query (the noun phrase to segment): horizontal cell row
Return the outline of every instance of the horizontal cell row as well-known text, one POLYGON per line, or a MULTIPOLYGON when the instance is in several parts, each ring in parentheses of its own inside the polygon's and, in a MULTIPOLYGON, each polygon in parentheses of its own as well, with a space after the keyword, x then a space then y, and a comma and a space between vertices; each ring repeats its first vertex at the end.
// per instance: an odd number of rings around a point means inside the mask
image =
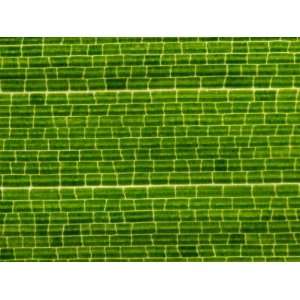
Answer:
MULTIPOLYGON (((205 125, 177 126, 157 126, 137 127, 135 126, 113 127, 50 127, 4 128, 0 128, 0 133, 1 145, 8 143, 3 140, 19 140, 28 139, 32 140, 39 139, 99 139, 103 138, 106 139, 141 138, 150 139, 170 137, 174 138, 193 137, 214 137, 257 136, 296 136, 300 135, 300 125, 294 124, 265 124, 253 124, 251 125, 205 125)), ((223 145, 224 140, 220 140, 223 145)))
POLYGON ((82 187, 64 188, 60 187, 46 188, 33 188, 29 189, 13 188, 9 189, 5 187, 0 194, 3 200, 39 200, 88 199, 109 199, 117 201, 123 199, 174 198, 174 197, 181 198, 186 197, 190 198, 227 197, 267 197, 269 202, 271 197, 292 197, 299 196, 299 184, 250 184, 248 185, 198 185, 186 186, 182 185, 164 186, 123 187, 82 187))
MULTIPOLYGON (((280 102, 252 102, 248 103, 244 102, 220 102, 214 103, 206 102, 166 103, 122 104, 79 104, 42 105, 42 99, 32 99, 30 105, 1 105, 0 118, 5 117, 31 117, 35 116, 52 118, 51 117, 64 116, 68 117, 75 116, 133 116, 130 118, 140 120, 141 116, 152 115, 168 115, 168 116, 205 114, 208 115, 215 114, 214 118, 222 118, 224 114, 246 113, 254 124, 257 118, 257 123, 265 122, 279 124, 283 122, 287 122, 287 115, 300 112, 300 103, 292 101, 280 102)), ((199 116, 199 122, 203 123, 206 116, 199 116)), ((198 116, 193 116, 196 120, 198 116)), ((206 122, 209 124, 212 122, 206 122)))
POLYGON ((298 244, 292 245, 258 245, 205 245, 183 246, 170 245, 168 246, 121 246, 106 247, 102 246, 78 247, 40 247, 32 248, 28 247, 20 248, 0 248, 0 257, 1 261, 99 261, 193 261, 299 261, 300 257, 298 244))
MULTIPOLYGON (((108 105, 109 104, 121 104, 132 103, 136 105, 150 103, 157 104, 162 103, 169 104, 173 104, 177 102, 182 103, 193 103, 202 102, 200 103, 211 102, 203 105, 209 106, 213 109, 220 109, 220 105, 224 105, 227 102, 242 102, 253 105, 251 102, 275 102, 277 106, 281 102, 298 102, 300 99, 299 89, 258 89, 228 89, 224 90, 220 89, 186 89, 166 90, 123 91, 114 91, 82 92, 69 92, 68 90, 64 93, 47 92, 43 91, 39 93, 0 93, 0 105, 23 105, 56 105, 77 104, 81 105, 94 104, 108 105), (212 104, 218 105, 220 103, 218 107, 212 104)), ((258 105, 264 105, 268 106, 268 104, 257 104, 258 105)), ((272 103, 269 104, 272 108, 272 103)))
POLYGON ((142 42, 176 42, 199 41, 213 42, 220 41, 231 41, 235 42, 250 41, 296 41, 300 39, 296 37, 0 37, 0 45, 17 45, 40 44, 91 44, 114 43, 127 43, 129 42, 133 43, 142 42))
MULTIPOLYGON (((128 227, 131 226, 132 234, 154 234, 158 232, 166 234, 178 233, 185 234, 232 233, 238 234, 249 233, 300 233, 300 220, 290 221, 242 221, 183 221, 179 220, 175 221, 172 218, 160 220, 155 222, 151 211, 137 212, 125 212, 120 217, 120 213, 116 212, 110 214, 114 220, 110 221, 108 218, 108 213, 100 212, 89 213, 66 213, 64 214, 54 213, 48 216, 41 217, 41 213, 37 218, 37 224, 34 217, 26 222, 11 223, 0 226, 0 230, 3 236, 35 236, 68 235, 76 236, 80 239, 83 234, 80 225, 87 224, 82 228, 88 227, 87 231, 96 234, 116 234, 116 226, 113 224, 119 224, 123 225, 125 232, 129 231, 128 227), (107 231, 104 223, 115 223, 108 225, 107 231), (56 224, 64 224, 62 233, 62 228, 56 224), (133 223, 124 223, 124 220, 128 221, 133 223), (79 219, 80 214, 82 215, 82 220, 79 219)), ((157 212, 162 215, 167 212, 157 212)))
POLYGON ((37 79, 24 80, 18 79, 8 79, 0 81, 1 92, 43 92, 47 91, 51 92, 56 91, 83 91, 106 90, 121 90, 134 89, 138 90, 149 89, 194 89, 205 88, 209 89, 224 88, 300 88, 300 76, 203 76, 199 77, 174 77, 170 78, 166 77, 146 78, 141 77, 135 78, 108 78, 104 79, 100 78, 88 79, 47 79, 49 80, 37 79))
MULTIPOLYGON (((226 190, 226 197, 218 197, 209 195, 203 196, 203 190, 199 191, 196 198, 196 191, 176 191, 180 196, 176 198, 147 198, 142 196, 136 199, 127 199, 128 191, 125 199, 103 199, 91 198, 89 194, 80 194, 76 197, 87 197, 82 199, 69 199, 70 195, 63 191, 58 197, 55 193, 43 192, 53 198, 57 197, 61 199, 48 199, 40 193, 31 194, 29 199, 29 195, 20 190, 19 194, 10 192, 10 194, 4 193, 0 206, 2 222, 15 219, 17 223, 23 219, 30 223, 29 219, 34 223, 35 218, 40 218, 27 212, 35 213, 72 212, 97 212, 101 211, 114 212, 153 210, 169 211, 178 209, 178 213, 174 212, 173 217, 180 218, 187 221, 197 218, 205 221, 214 220, 237 220, 239 216, 247 220, 282 220, 286 219, 295 220, 299 217, 300 199, 298 196, 283 196, 279 197, 271 196, 253 196, 240 194, 228 196, 226 190), (15 213, 11 218, 3 214, 15 213), (25 214, 19 218, 18 213, 25 214)), ((67 220, 66 215, 62 214, 61 215, 67 220)), ((43 216, 39 219, 43 220, 43 216)))
POLYGON ((67 235, 61 236, 51 236, 47 237, 41 236, 25 236, 21 237, 15 236, 14 237, 10 236, 0 239, 1 248, 46 247, 76 247, 89 246, 93 247, 100 246, 119 246, 123 247, 130 246, 154 246, 165 245, 190 246, 205 245, 209 246, 226 245, 238 245, 243 249, 247 249, 252 248, 254 253, 254 245, 259 249, 264 245, 272 245, 275 249, 283 251, 289 246, 295 245, 299 246, 299 233, 296 237, 292 234, 286 233, 284 234, 278 234, 274 235, 270 234, 250 234, 246 235, 242 234, 234 234, 230 235, 226 234, 195 234, 191 235, 183 234, 179 235, 175 234, 129 235, 91 235, 71 236, 67 235), (248 237, 250 242, 246 241, 248 237))
POLYGON ((254 250, 254 245, 259 248, 266 245, 271 245, 278 249, 288 245, 299 245, 299 241, 300 237, 298 233, 292 234, 288 233, 274 234, 197 234, 163 234, 123 235, 85 235, 78 238, 77 236, 61 235, 56 236, 54 235, 48 237, 42 236, 25 236, 21 237, 15 236, 10 236, 0 239, 0 244, 1 248, 45 247, 55 247, 102 246, 146 246, 169 245, 188 245, 192 246, 201 245, 213 246, 222 245, 239 245, 244 249, 251 248, 254 250))
POLYGON ((0 69, 0 79, 24 79, 28 80, 33 79, 57 79, 74 78, 81 79, 104 78, 141 78, 164 77, 213 76, 228 75, 243 76, 247 75, 256 76, 272 75, 276 76, 287 75, 300 75, 300 64, 295 63, 285 64, 233 64, 229 65, 221 64, 213 64, 197 65, 193 64, 185 65, 171 65, 149 66, 124 66, 98 67, 69 67, 35 68, 4 68, 0 69))
MULTIPOLYGON (((256 220, 266 221, 275 220, 295 220, 299 219, 300 198, 296 196, 286 197, 266 197, 258 196, 253 198, 241 195, 234 197, 217 197, 209 196, 205 197, 201 196, 191 198, 191 195, 188 194, 183 197, 173 198, 148 198, 115 200, 109 199, 85 199, 41 200, 45 198, 40 195, 38 199, 26 200, 26 194, 23 199, 14 200, 14 199, 0 201, 0 210, 2 220, 8 223, 17 223, 32 224, 37 223, 42 224, 48 220, 50 215, 54 213, 57 218, 57 222, 64 222, 68 223, 69 218, 66 213, 87 212, 109 212, 142 211, 148 210, 152 211, 159 210, 163 213, 158 216, 164 220, 168 219, 168 215, 165 211, 170 211, 170 218, 180 219, 183 221, 194 221, 198 220, 205 221, 236 221, 240 218, 247 221, 256 220), (14 213, 10 217, 9 213, 14 213)), ((106 222, 118 216, 122 219, 119 214, 114 215, 104 214, 102 219, 106 222)), ((74 213, 72 219, 75 220, 74 213)), ((145 217, 144 213, 140 214, 145 217)))
POLYGON ((79 138, 67 139, 63 138, 57 139, 16 139, 0 140, 0 149, 8 152, 1 152, 0 157, 12 155, 15 153, 8 151, 17 150, 42 150, 46 151, 59 150, 71 151, 76 150, 91 150, 98 151, 98 157, 102 155, 102 151, 110 149, 117 151, 127 151, 128 155, 140 150, 139 155, 142 156, 143 151, 145 157, 152 153, 154 148, 163 153, 170 150, 169 157, 180 152, 190 158, 188 153, 197 153, 201 155, 202 151, 206 148, 214 148, 220 153, 228 148, 238 149, 241 147, 261 147, 268 148, 274 146, 300 146, 300 135, 290 136, 283 135, 269 136, 262 135, 244 136, 197 136, 195 133, 193 136, 165 137, 154 138, 150 137, 136 138, 95 138, 77 139, 79 138))
POLYGON ((147 185, 164 185, 201 184, 229 184, 264 183, 298 183, 300 179, 300 171, 287 170, 283 171, 245 171, 241 172, 237 171, 195 172, 183 172, 137 173, 86 173, 82 174, 72 173, 54 173, 52 169, 48 175, 21 175, 17 174, 0 176, 0 182, 3 187, 42 187, 47 186, 51 187, 60 186, 93 186, 100 185, 107 186, 118 185, 122 186, 147 185))
POLYGON ((207 114, 182 114, 172 115, 168 114, 152 115, 111 115, 109 116, 105 115, 67 116, 54 116, 50 117, 44 116, 30 116, 16 117, 0 117, 0 129, 5 128, 56 128, 67 127, 71 128, 78 127, 80 128, 85 127, 138 127, 151 127, 155 126, 159 127, 178 126, 211 126, 216 125, 220 126, 225 125, 267 125, 271 124, 286 125, 300 124, 300 113, 270 113, 266 114, 256 113, 251 114, 243 113, 207 114))
POLYGON ((71 45, 76 44, 96 44, 109 43, 148 42, 167 42, 190 41, 254 41, 264 40, 269 41, 296 41, 299 39, 295 37, 272 37, 262 38, 256 37, 250 38, 220 37, 201 38, 195 37, 0 37, 0 45, 16 45, 55 44, 67 44, 71 45))
MULTIPOLYGON (((284 197, 266 197, 258 196, 254 197, 239 195, 231 197, 217 197, 211 196, 203 197, 199 191, 199 197, 195 197, 195 193, 190 192, 176 198, 150 198, 124 199, 120 200, 112 199, 92 199, 87 197, 87 199, 68 199, 69 195, 64 190, 64 195, 60 195, 60 200, 45 199, 40 193, 33 196, 37 198, 30 200, 26 199, 26 193, 22 199, 16 199, 20 194, 10 196, 10 200, 1 200, 0 205, 1 218, 9 224, 9 220, 19 223, 30 224, 48 222, 50 214, 57 213, 55 215, 62 224, 64 219, 67 224, 69 219, 66 213, 79 212, 115 212, 155 210, 163 212, 170 211, 170 218, 179 218, 186 221, 198 220, 205 221, 222 221, 226 219, 228 221, 237 221, 239 217, 246 221, 253 220, 267 221, 274 220, 296 220, 299 218, 300 198, 296 196, 284 197), (9 213, 14 213, 10 217, 9 213), (7 213, 7 219, 4 217, 7 213)), ((102 217, 106 222, 115 216, 107 214, 102 217)), ((165 212, 164 215, 160 214, 160 218, 168 219, 165 212)), ((52 198, 56 195, 50 195, 52 198)))
MULTIPOLYGON (((125 200, 118 202, 99 200, 73 201, 62 201, 62 204, 55 201, 26 201, 20 201, 1 203, 1 208, 8 208, 10 204, 12 209, 19 211, 14 213, 8 212, 0 212, 1 224, 59 224, 88 223, 97 217, 98 223, 101 216, 103 222, 119 223, 126 222, 171 222, 198 221, 213 222, 217 221, 226 222, 244 222, 279 221, 283 223, 287 221, 300 221, 300 209, 251 209, 245 208, 247 202, 247 198, 242 209, 219 209, 217 205, 222 206, 219 200, 211 199, 210 204, 213 203, 212 209, 181 209, 182 206, 197 206, 198 203, 192 203, 198 201, 200 205, 204 206, 209 204, 206 198, 203 199, 203 203, 198 199, 184 199, 175 200, 165 201, 158 200, 152 201, 142 200, 131 201, 125 200), (149 208, 149 210, 133 210, 135 206, 140 207, 149 208), (160 209, 164 202, 169 209, 160 209), (99 215, 98 212, 108 212, 99 215), (145 201, 145 205, 141 202, 145 201), (45 207, 41 207, 44 203, 45 207)), ((295 199, 289 199, 289 201, 269 201, 269 206, 274 205, 287 205, 295 203, 295 199)), ((241 206, 241 199, 236 198, 232 201, 224 201, 225 205, 241 206)), ((260 205, 267 204, 261 201, 260 205)), ((171 227, 170 232, 175 231, 171 227)))
POLYGON ((48 53, 49 56, 15 56, 8 57, 0 56, 0 64, 1 68, 24 68, 33 70, 35 68, 53 68, 76 67, 108 67, 121 66, 125 67, 132 66, 161 66, 172 65, 176 66, 191 65, 226 65, 245 64, 250 65, 249 70, 256 67, 252 65, 265 64, 279 64, 300 63, 300 54, 296 52, 269 52, 249 53, 245 52, 241 53, 206 53, 204 54, 200 52, 179 54, 181 53, 171 54, 131 54, 99 55, 98 51, 88 55, 78 52, 70 56, 64 54, 57 56, 52 53, 48 53))
MULTIPOLYGON (((274 178, 276 177, 280 178, 280 170, 300 170, 300 160, 288 158, 268 159, 256 159, 234 160, 236 159, 228 160, 224 159, 214 160, 161 160, 149 162, 150 161, 121 161, 102 163, 104 162, 58 162, 0 162, 0 174, 80 174, 97 173, 112 173, 111 176, 117 176, 118 173, 150 173, 150 177, 157 178, 167 176, 172 181, 174 175, 170 172, 188 172, 186 181, 189 181, 188 176, 193 176, 192 172, 219 171, 269 171, 276 170, 279 172, 267 173, 263 175, 273 174, 274 178), (158 174, 160 173, 170 173, 168 174, 158 174)), ((265 179, 269 177, 267 175, 265 179)))
POLYGON ((0 151, 0 162, 44 162, 92 161, 102 161, 108 164, 108 169, 112 160, 117 162, 137 160, 138 161, 144 161, 145 166, 143 167, 143 163, 138 163, 137 170, 143 171, 143 168, 147 169, 152 168, 151 160, 166 160, 164 161, 182 160, 221 159, 219 160, 230 159, 238 159, 281 158, 285 157, 292 158, 300 158, 300 147, 287 145, 283 146, 265 147, 219 147, 215 145, 208 147, 193 149, 183 147, 176 149, 172 148, 158 149, 151 149, 140 150, 136 149, 126 150, 116 150, 112 149, 106 150, 74 150, 70 151, 66 150, 40 151, 35 150, 21 151, 0 151))
POLYGON ((4 45, 0 45, 0 56, 8 57, 23 56, 21 57, 34 56, 59 56, 82 55, 103 55, 136 54, 160 54, 193 53, 232 53, 287 52, 300 52, 300 43, 298 40, 294 41, 285 40, 285 41, 242 41, 240 42, 226 41, 159 41, 137 42, 129 40, 130 41, 118 43, 101 43, 97 44, 93 43, 89 44, 74 43, 68 44, 52 43, 54 44, 4 45))
MULTIPOLYGON (((150 177, 155 176, 159 179, 160 172, 187 172, 224 171, 267 171, 300 170, 300 158, 256 158, 254 159, 224 159, 184 160, 162 160, 142 161, 138 160, 132 161, 108 161, 110 162, 94 161, 90 162, 84 161, 75 161, 70 158, 70 161, 54 162, 40 161, 42 162, 0 162, 0 174, 71 174, 102 173, 150 173, 150 177)), ((169 173, 171 182, 173 174, 169 173)), ((274 176, 277 174, 274 171, 274 176)))

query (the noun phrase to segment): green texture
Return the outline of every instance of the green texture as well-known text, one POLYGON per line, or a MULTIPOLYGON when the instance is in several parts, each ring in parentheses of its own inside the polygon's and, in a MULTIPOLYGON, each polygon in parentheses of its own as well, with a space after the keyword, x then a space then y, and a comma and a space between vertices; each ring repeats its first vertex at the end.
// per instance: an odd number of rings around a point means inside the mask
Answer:
POLYGON ((257 261, 300 261, 300 40, 296 38, 187 38, 124 38, 73 38, 67 37, 29 38, 0 38, 0 261, 257 261))

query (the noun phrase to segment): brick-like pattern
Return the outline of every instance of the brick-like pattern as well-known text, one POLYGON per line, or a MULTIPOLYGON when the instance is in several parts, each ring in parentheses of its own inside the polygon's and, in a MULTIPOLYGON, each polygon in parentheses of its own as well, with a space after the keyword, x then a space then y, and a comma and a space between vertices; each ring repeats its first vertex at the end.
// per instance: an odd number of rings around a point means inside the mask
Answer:
POLYGON ((60 38, 0 38, 0 261, 300 261, 300 38, 60 38))

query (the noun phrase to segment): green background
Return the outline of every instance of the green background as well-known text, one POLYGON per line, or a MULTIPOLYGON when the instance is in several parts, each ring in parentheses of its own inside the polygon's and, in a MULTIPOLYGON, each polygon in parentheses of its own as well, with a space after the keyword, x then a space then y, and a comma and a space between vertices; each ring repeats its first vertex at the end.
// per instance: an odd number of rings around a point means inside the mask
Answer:
POLYGON ((296 38, 63 38, 0 38, 0 261, 298 261, 300 257, 300 100, 300 40, 296 38))

